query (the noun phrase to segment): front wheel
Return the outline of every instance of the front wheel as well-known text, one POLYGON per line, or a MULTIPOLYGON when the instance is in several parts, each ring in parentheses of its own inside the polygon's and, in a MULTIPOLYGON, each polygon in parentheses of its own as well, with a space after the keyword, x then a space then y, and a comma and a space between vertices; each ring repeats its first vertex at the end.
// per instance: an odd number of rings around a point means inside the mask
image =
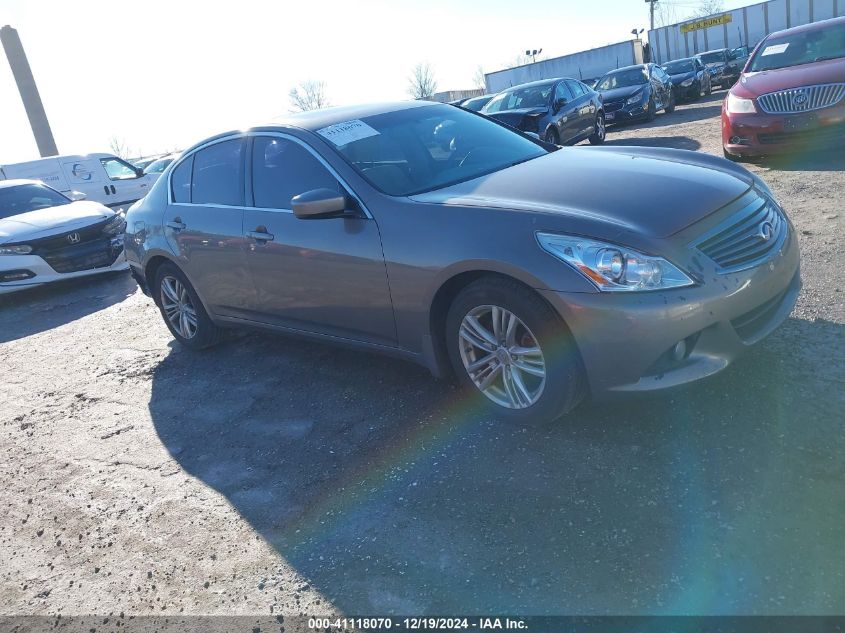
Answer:
POLYGON ((594 132, 588 139, 591 145, 600 145, 604 143, 606 138, 606 125, 603 113, 598 111, 594 127, 594 132))
POLYGON ((191 349, 202 349, 215 344, 220 340, 221 330, 211 321, 196 292, 184 273, 175 265, 170 262, 161 265, 156 274, 155 291, 155 299, 166 325, 176 340, 191 349))
POLYGON ((451 362, 460 381, 476 403, 486 407, 499 416, 523 424, 539 425, 555 420, 575 407, 582 398, 580 360, 571 335, 557 314, 533 291, 512 280, 496 277, 487 277, 474 282, 459 293, 449 310, 446 326, 447 348, 451 362))
POLYGON ((653 98, 654 97, 650 98, 647 106, 647 110, 645 118, 646 122, 651 122, 655 119, 656 113, 656 105, 653 98))
POLYGON ((669 98, 669 100, 667 104, 664 109, 665 114, 670 114, 675 111, 676 103, 674 92, 671 92, 669 98))

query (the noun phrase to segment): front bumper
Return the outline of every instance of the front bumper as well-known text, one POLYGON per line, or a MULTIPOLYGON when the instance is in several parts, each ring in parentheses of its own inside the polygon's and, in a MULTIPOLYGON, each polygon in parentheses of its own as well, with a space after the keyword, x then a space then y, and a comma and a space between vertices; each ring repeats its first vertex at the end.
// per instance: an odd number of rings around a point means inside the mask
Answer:
POLYGON ((635 105, 625 105, 618 109, 612 109, 617 106, 610 104, 606 104, 605 109, 605 120, 606 124, 613 124, 631 122, 644 119, 647 115, 648 107, 648 101, 635 105))
POLYGON ((792 114, 766 114, 761 112, 740 114, 729 113, 722 109, 722 140, 725 151, 731 154, 741 156, 757 156, 781 154, 785 152, 840 146, 845 137, 845 102, 837 106, 804 113, 792 114))
POLYGON ((673 91, 676 101, 697 99, 700 95, 700 85, 694 81, 690 86, 682 86, 681 84, 673 85, 673 91))
POLYGON ((540 291, 559 312, 567 324, 579 349, 592 393, 619 391, 649 391, 685 384, 711 375, 725 368, 746 349, 772 332, 791 312, 801 288, 798 240, 790 228, 790 234, 779 253, 755 268, 735 273, 713 276, 698 286, 662 292, 620 293, 571 293, 540 291), (679 359, 672 355, 679 341, 685 341, 686 355, 679 359))
POLYGON ((0 280, 4 279, 4 274, 21 278, 13 281, 0 281, 0 295, 30 288, 53 282, 81 277, 102 273, 121 270, 126 270, 128 266, 123 249, 123 237, 119 236, 112 239, 113 259, 85 269, 68 272, 58 272, 44 259, 38 255, 33 254, 23 255, 0 255, 0 280))

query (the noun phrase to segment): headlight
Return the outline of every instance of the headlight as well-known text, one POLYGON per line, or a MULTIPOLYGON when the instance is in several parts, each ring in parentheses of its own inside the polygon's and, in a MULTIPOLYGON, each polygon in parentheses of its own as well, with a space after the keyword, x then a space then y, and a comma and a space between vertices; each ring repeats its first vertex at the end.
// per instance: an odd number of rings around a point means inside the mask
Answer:
POLYGON ((626 100, 626 105, 634 105, 639 103, 643 100, 644 92, 645 91, 641 91, 626 100))
POLYGON ((727 98, 726 110, 730 113, 756 113, 756 109, 753 100, 738 97, 729 92, 727 98))
POLYGON ((572 266, 590 280, 602 291, 629 291, 658 290, 691 286, 694 282, 685 273, 663 258, 644 255, 626 247, 575 236, 544 233, 537 233, 537 239, 543 249, 572 266))
POLYGON ((681 82, 681 86, 686 87, 688 87, 692 85, 693 83, 693 78, 691 78, 681 82))
POLYGON ((15 245, 11 246, 0 246, 0 255, 21 255, 28 254, 32 252, 32 247, 28 245, 15 245))
POLYGON ((106 223, 103 229, 103 233, 109 235, 115 235, 123 233, 126 225, 124 217, 119 214, 114 214, 116 215, 106 223))

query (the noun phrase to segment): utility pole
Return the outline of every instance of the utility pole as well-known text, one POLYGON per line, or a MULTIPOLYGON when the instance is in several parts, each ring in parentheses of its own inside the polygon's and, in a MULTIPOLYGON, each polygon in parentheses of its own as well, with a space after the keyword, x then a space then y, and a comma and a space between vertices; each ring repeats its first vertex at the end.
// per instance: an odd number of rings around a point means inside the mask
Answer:
POLYGON ((17 31, 9 25, 0 28, 0 38, 7 57, 22 100, 40 153, 42 157, 55 156, 59 153, 28 61, 17 31))
POLYGON ((654 30, 655 26, 654 19, 655 3, 659 0, 645 0, 650 6, 650 30, 654 30))

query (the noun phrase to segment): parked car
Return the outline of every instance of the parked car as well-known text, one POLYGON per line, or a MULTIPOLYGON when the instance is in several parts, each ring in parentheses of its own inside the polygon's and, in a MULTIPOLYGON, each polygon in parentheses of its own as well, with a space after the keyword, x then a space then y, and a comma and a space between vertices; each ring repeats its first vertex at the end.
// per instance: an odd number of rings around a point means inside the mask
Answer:
POLYGON ((757 47, 744 69, 739 81, 729 91, 722 108, 722 139, 725 156, 736 159, 798 150, 810 151, 823 145, 840 147, 845 137, 845 16, 801 26, 770 34, 757 47))
POLYGON ((74 201, 40 181, 17 179, 0 182, 0 295, 60 280, 128 268, 123 251, 124 217, 107 207, 94 201, 74 201))
POLYGON ((157 155, 155 156, 146 157, 135 159, 130 159, 130 163, 134 166, 142 170, 143 170, 149 165, 161 157, 157 155))
POLYGON ((177 153, 164 156, 147 165, 144 169, 144 173, 152 179, 157 180, 159 176, 163 173, 167 166, 173 162, 180 155, 177 153))
POLYGON ((30 179, 39 180, 56 190, 72 197, 76 197, 75 191, 83 193, 87 199, 114 207, 134 202, 145 195, 152 183, 152 179, 144 175, 141 169, 114 155, 102 153, 95 153, 86 155, 66 155, 50 157, 26 162, 0 166, 0 181, 7 179, 30 179))
POLYGON ((587 393, 652 390, 697 380, 723 369, 743 350, 765 337, 790 313, 800 288, 798 241, 786 216, 762 180, 735 163, 703 153, 646 147, 560 148, 532 140, 484 116, 446 105, 415 101, 387 105, 334 108, 292 115, 271 125, 225 133, 199 143, 173 162, 146 197, 128 210, 126 246, 133 277, 154 300, 174 338, 189 348, 203 348, 218 342, 223 327, 257 327, 389 354, 422 364, 441 377, 454 372, 476 402, 490 405, 499 415, 527 423, 553 419, 575 406, 587 393), (448 152, 432 138, 437 128, 452 130, 448 152))
POLYGON ((687 100, 696 100, 703 94, 709 95, 712 91, 712 86, 710 74, 706 69, 702 61, 697 57, 691 57, 672 61, 662 65, 663 70, 669 75, 672 83, 676 102, 687 100))
POLYGON ((588 138, 592 145, 604 143, 606 133, 603 108, 600 97, 596 92, 579 81, 566 78, 559 78, 528 83, 513 87, 494 96, 480 112, 521 130, 538 134, 544 141, 558 145, 572 145, 588 138))
POLYGON ((463 108, 478 112, 493 98, 494 94, 486 94, 480 96, 468 98, 460 102, 459 105, 463 108))
POLYGON ((608 124, 641 120, 649 121, 653 120, 657 112, 662 109, 667 113, 673 112, 676 104, 673 92, 672 82, 668 74, 656 64, 650 63, 625 67, 609 72, 600 79, 596 85, 596 89, 602 97, 605 119, 608 124))
POLYGON ((712 84, 721 88, 730 88, 738 79, 741 71, 749 55, 747 45, 732 49, 726 48, 716 49, 702 53, 698 56, 702 61, 710 74, 712 84))

